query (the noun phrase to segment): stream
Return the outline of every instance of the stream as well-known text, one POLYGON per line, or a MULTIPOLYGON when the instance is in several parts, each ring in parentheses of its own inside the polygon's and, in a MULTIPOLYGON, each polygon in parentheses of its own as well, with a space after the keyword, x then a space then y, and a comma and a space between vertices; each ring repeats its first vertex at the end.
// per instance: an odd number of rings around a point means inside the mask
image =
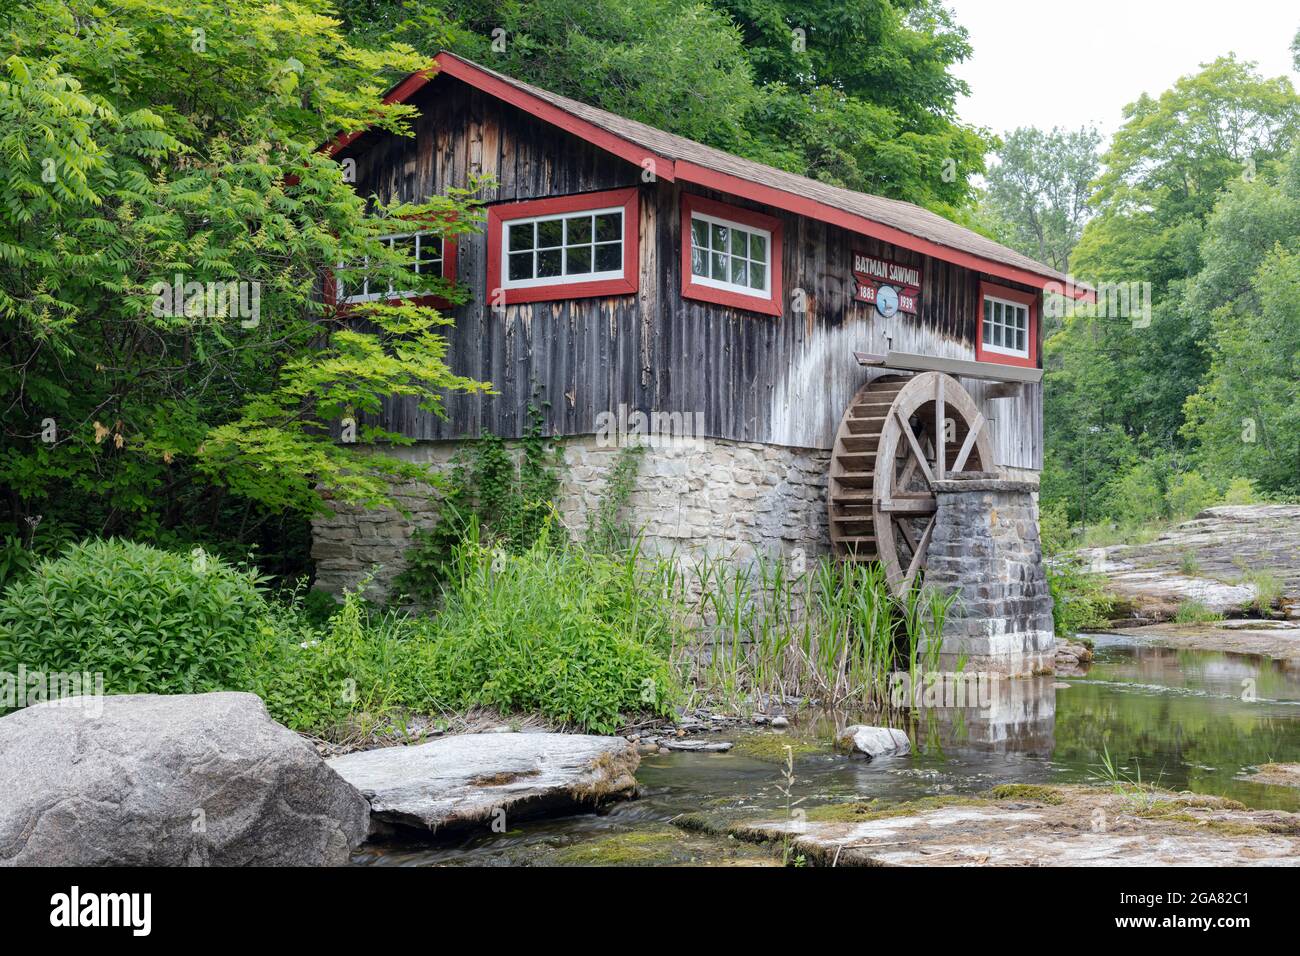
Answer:
POLYGON ((832 752, 830 741, 835 722, 830 715, 804 714, 786 732, 735 724, 705 737, 736 742, 730 753, 674 753, 644 757, 637 775, 641 796, 598 813, 524 822, 503 834, 476 832, 434 845, 365 845, 353 859, 363 865, 498 865, 667 864, 766 865, 776 862, 760 847, 683 831, 669 823, 677 815, 700 811, 777 816, 796 805, 878 799, 887 804, 927 796, 979 793, 1001 783, 1099 783, 1113 778, 1232 798, 1250 807, 1300 811, 1300 788, 1254 784, 1242 776, 1261 763, 1300 761, 1300 673, 1261 656, 1170 648, 1119 634, 1094 636, 1096 659, 1085 676, 1002 682, 988 710, 929 711, 927 719, 909 726, 915 750, 910 756, 865 761, 832 752), (784 745, 794 747, 793 782, 786 781, 784 745))

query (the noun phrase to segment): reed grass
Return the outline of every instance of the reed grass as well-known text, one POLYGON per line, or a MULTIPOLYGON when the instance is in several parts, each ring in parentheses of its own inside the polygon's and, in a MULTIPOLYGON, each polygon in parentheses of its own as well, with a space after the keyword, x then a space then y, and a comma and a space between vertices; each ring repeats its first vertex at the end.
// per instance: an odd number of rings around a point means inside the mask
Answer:
POLYGON ((887 705, 890 675, 901 670, 914 674, 937 668, 941 632, 953 599, 916 587, 902 600, 893 597, 881 565, 841 563, 825 557, 803 570, 781 557, 758 557, 749 565, 714 557, 702 557, 688 564, 670 557, 649 563, 644 582, 687 617, 678 632, 686 639, 674 649, 674 661, 683 673, 684 683, 698 694, 718 698, 739 708, 761 696, 815 699, 823 706, 880 708, 887 705))

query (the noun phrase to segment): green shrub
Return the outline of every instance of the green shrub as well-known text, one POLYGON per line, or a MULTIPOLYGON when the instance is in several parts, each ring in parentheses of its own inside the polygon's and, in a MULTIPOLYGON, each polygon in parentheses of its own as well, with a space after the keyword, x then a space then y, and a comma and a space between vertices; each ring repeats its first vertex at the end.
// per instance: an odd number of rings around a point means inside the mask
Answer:
POLYGON ((1164 488, 1161 479, 1161 469, 1154 462, 1143 462, 1111 480, 1105 488, 1107 512, 1121 524, 1141 524, 1162 517, 1163 511, 1164 488))
POLYGON ((1230 505, 1245 505, 1257 503, 1260 499, 1255 483, 1252 479, 1241 477, 1234 477, 1229 482, 1223 496, 1223 503, 1230 505))
POLYGON ((40 561, 31 573, 11 583, 0 597, 0 670, 14 671, 22 663, 30 670, 102 673, 109 693, 190 693, 238 687, 269 610, 258 574, 235 567, 199 549, 185 555, 123 540, 92 540, 70 547, 59 557, 40 561))
POLYGON ((1181 518, 1193 516, 1219 500, 1219 493, 1212 483, 1196 472, 1192 471, 1176 475, 1170 479, 1166 493, 1166 501, 1169 514, 1175 518, 1181 518))
MULTIPOLYGON (((554 515, 554 499, 559 487, 560 451, 543 433, 544 419, 538 406, 529 404, 529 427, 520 442, 519 464, 500 437, 487 433, 464 447, 453 460, 450 469, 442 476, 435 523, 431 529, 417 529, 405 557, 406 566, 395 581, 397 593, 421 605, 432 605, 438 602, 442 583, 448 578, 456 548, 472 533, 512 554, 520 554, 532 546, 554 515)), ((559 542, 560 534, 553 528, 550 539, 559 542)))
POLYGON ((457 549, 456 566, 442 613, 426 625, 429 645, 423 665, 447 699, 461 705, 486 705, 506 711, 536 712, 554 721, 599 733, 614 733, 632 713, 667 713, 677 686, 667 659, 674 641, 675 618, 644 583, 633 556, 618 560, 573 547, 550 548, 544 533, 530 550, 518 556, 490 550, 472 539, 457 549))
POLYGON ((1104 593, 1104 576, 1087 572, 1081 560, 1068 556, 1058 556, 1045 563, 1050 591, 1053 601, 1054 632, 1060 637, 1073 637, 1079 630, 1099 630, 1108 626, 1114 607, 1114 600, 1104 593))
POLYGON ((366 605, 357 592, 346 595, 343 604, 323 628, 310 625, 300 607, 282 610, 278 627, 267 628, 254 653, 248 687, 264 698, 273 716, 292 728, 327 733, 352 725, 399 719, 405 713, 433 714, 479 706, 539 715, 583 731, 612 734, 637 713, 667 714, 677 686, 667 659, 674 635, 674 616, 642 586, 642 573, 631 558, 619 561, 570 546, 552 547, 545 533, 524 553, 516 556, 483 545, 472 536, 455 550, 442 608, 436 616, 415 617, 366 605))
POLYGON ((1067 506, 1060 501, 1040 506, 1040 539, 1044 555, 1055 555, 1067 547, 1072 537, 1069 524, 1067 506))

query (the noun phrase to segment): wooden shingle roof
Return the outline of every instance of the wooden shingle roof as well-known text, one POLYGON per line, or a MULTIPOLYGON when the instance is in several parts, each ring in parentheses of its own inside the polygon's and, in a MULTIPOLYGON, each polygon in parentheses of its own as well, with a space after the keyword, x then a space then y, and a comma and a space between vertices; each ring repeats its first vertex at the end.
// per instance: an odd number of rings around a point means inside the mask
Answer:
MULTIPOLYGON (((449 75, 497 97, 624 158, 651 169, 658 178, 689 182, 826 222, 986 274, 1042 288, 1049 283, 1059 283, 1081 298, 1091 293, 1084 287, 1074 288, 1067 276, 1033 259, 917 205, 826 184, 813 179, 755 162, 525 83, 445 51, 436 56, 431 69, 410 75, 387 94, 385 102, 403 102, 438 73, 449 75)), ((331 148, 336 153, 363 135, 364 131, 337 138, 331 148)))

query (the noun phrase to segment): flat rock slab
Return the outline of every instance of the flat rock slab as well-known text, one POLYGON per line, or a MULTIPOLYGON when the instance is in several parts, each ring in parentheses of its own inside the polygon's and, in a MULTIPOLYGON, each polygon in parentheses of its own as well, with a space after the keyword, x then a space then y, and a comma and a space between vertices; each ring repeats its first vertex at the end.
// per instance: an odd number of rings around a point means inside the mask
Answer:
POLYGON ((1279 786, 1300 787, 1300 763, 1283 764, 1274 763, 1260 766, 1257 772, 1242 777, 1242 779, 1256 783, 1279 786))
POLYGON ((330 769, 305 739, 272 720, 259 697, 241 692, 187 695, 130 695, 69 699, 30 706, 0 719, 0 865, 226 865, 343 865, 368 834, 368 804, 361 794, 330 769))
POLYGON ((1092 866, 1300 866, 1300 815, 1275 811, 1251 811, 1222 798, 1154 791, 1117 792, 1094 787, 1052 787, 1008 785, 982 798, 930 798, 893 807, 857 804, 808 808, 806 818, 720 824, 691 818, 685 825, 723 832, 734 837, 791 849, 814 865, 863 866, 957 866, 966 865, 1039 866, 1083 865, 1092 866))
POLYGON ((1300 623, 1288 621, 1258 621, 1231 620, 1196 624, 1164 623, 1122 630, 1126 637, 1139 636, 1169 647, 1259 655, 1283 662, 1290 669, 1300 668, 1300 623))
POLYGON ((508 820, 595 807, 608 800, 635 795, 635 771, 640 760, 636 746, 624 738, 552 733, 462 734, 414 746, 395 746, 346 755, 329 760, 329 765, 370 800, 371 818, 381 829, 446 831, 490 824, 504 811, 508 820))
POLYGON ((1211 507, 1148 543, 1084 549, 1077 552, 1093 569, 1106 575, 1108 592, 1120 600, 1133 618, 1157 621, 1170 620, 1184 602, 1197 601, 1216 613, 1235 614, 1249 611, 1258 594, 1247 573, 1265 571, 1273 575, 1286 598, 1300 597, 1300 505, 1245 505, 1211 507), (1194 574, 1183 571, 1187 557, 1193 558, 1194 574))

